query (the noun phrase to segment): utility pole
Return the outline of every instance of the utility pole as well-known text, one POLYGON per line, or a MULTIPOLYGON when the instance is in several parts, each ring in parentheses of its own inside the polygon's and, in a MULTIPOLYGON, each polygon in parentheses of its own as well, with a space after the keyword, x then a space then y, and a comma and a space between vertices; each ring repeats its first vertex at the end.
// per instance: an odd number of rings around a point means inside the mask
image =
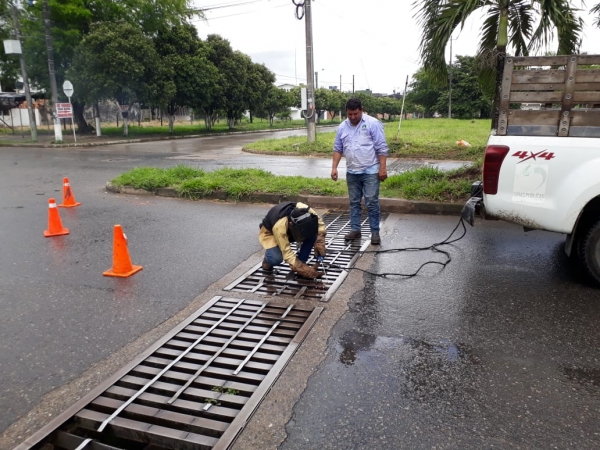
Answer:
POLYGON ((355 88, 355 78, 353 77, 355 77, 353 74, 352 81, 352 93, 354 96, 355 88))
POLYGON ((58 96, 54 62, 52 37, 51 34, 51 27, 49 15, 48 0, 43 0, 43 19, 45 27, 45 34, 47 54, 49 72, 51 93, 52 109, 52 113, 54 126, 55 140, 57 142, 63 142, 62 130, 58 116, 57 111, 58 96))
POLYGON ((315 92, 313 80, 314 67, 313 54, 312 16, 311 0, 305 0, 304 4, 305 12, 306 51, 307 95, 308 104, 306 113, 308 141, 310 144, 316 140, 316 128, 315 105, 315 92))
POLYGON ((15 36, 21 47, 20 59, 21 71, 26 98, 29 116, 31 137, 31 141, 37 141, 37 129, 34 109, 33 106, 26 67, 24 56, 23 52, 19 25, 17 8, 13 0, 11 4, 15 36))
POLYGON ((450 54, 449 75, 449 94, 448 115, 448 119, 452 118, 452 40, 453 40, 451 36, 450 37, 450 54))
POLYGON ((318 90, 318 72, 315 72, 315 90, 318 90))

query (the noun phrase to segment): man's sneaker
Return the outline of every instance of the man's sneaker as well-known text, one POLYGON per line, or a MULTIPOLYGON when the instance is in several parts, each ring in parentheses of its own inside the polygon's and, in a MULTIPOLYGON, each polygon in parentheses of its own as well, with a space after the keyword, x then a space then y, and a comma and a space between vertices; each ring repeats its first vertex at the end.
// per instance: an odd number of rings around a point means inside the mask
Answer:
POLYGON ((264 260, 263 259, 262 265, 262 269, 267 272, 272 272, 273 270, 273 266, 268 263, 264 260))
POLYGON ((371 237, 371 244, 374 245, 380 245, 381 241, 379 232, 372 232, 371 237))
POLYGON ((352 240, 361 238, 361 231, 353 230, 352 230, 344 236, 344 239, 347 240, 352 240))

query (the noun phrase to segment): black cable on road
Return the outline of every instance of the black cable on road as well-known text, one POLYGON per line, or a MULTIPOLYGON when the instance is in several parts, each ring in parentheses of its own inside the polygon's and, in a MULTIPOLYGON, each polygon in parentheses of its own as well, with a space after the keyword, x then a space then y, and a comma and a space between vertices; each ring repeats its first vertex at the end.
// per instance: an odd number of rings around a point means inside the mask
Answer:
POLYGON ((381 250, 367 250, 356 252, 360 254, 374 254, 393 253, 408 252, 431 251, 442 254, 446 257, 446 261, 429 261, 422 264, 415 272, 406 274, 393 272, 385 273, 381 273, 373 272, 355 267, 343 267, 331 264, 326 267, 334 268, 347 271, 355 270, 378 277, 385 278, 394 276, 408 278, 416 277, 422 269, 429 265, 441 265, 443 270, 453 259, 448 251, 440 249, 439 247, 452 244, 463 239, 467 231, 462 216, 461 218, 449 236, 444 240, 427 247, 415 247, 397 248, 381 250), (452 240, 452 238, 462 224, 463 231, 460 236, 452 240))

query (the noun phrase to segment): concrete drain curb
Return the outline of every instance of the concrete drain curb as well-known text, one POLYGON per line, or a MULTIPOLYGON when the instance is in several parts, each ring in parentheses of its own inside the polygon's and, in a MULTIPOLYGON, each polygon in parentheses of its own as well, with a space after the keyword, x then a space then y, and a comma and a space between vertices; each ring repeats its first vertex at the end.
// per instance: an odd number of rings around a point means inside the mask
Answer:
MULTIPOLYGON (((404 213, 434 215, 459 215, 464 204, 415 201, 387 198, 380 198, 381 211, 388 213, 404 213)), ((348 209, 348 197, 337 197, 306 195, 292 196, 264 193, 240 197, 237 202, 276 204, 285 201, 296 201, 303 202, 317 208, 348 209)), ((116 186, 107 181, 106 188, 107 192, 143 196, 156 196, 181 198, 175 188, 160 188, 155 191, 151 191, 125 186, 116 186)), ((203 197, 203 199, 229 201, 235 201, 222 192, 214 192, 203 197)))

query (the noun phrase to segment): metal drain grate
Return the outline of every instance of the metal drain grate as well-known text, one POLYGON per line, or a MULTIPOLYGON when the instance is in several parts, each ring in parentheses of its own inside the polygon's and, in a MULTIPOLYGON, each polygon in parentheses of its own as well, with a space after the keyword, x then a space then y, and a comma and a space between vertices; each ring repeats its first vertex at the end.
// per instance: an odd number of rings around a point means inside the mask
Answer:
POLYGON ((215 297, 206 305, 151 347, 142 355, 15 449, 72 450, 95 449, 100 450, 227 449, 235 439, 324 309, 275 305, 260 301, 215 297))
MULTIPOLYGON (((306 300, 328 301, 349 273, 341 269, 333 268, 327 270, 326 276, 318 280, 305 280, 299 279, 286 263, 275 268, 272 273, 263 271, 260 263, 223 289, 227 291, 233 291, 249 293, 255 293, 265 296, 280 296, 306 300)), ((367 217, 361 218, 361 240, 345 241, 343 236, 350 231, 350 217, 349 212, 343 213, 328 213, 322 216, 327 228, 327 255, 325 259, 325 268, 332 264, 344 268, 353 266, 359 256, 359 252, 366 249, 370 243, 370 230, 367 217)), ((315 260, 311 258, 307 264, 313 264, 315 260)), ((291 247, 296 251, 295 243, 291 247)))

